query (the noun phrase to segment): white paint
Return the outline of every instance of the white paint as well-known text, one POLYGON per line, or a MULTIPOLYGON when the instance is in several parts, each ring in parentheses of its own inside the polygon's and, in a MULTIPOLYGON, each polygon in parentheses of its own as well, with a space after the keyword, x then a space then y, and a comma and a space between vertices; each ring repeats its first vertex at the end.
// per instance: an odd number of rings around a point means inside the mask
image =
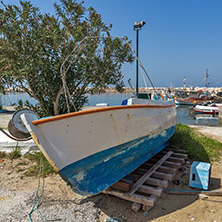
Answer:
MULTIPOLYGON (((149 135, 156 136, 162 131, 172 126, 176 125, 176 111, 175 107, 161 108, 131 108, 128 105, 129 109, 123 109, 109 110, 102 112, 96 112, 83 115, 80 115, 64 119, 44 123, 34 126, 27 121, 29 126, 48 155, 60 170, 67 165, 101 151, 127 142, 139 138, 149 135)), ((151 100, 137 99, 132 99, 132 104, 145 104, 151 100)), ((159 101, 152 101, 152 104, 167 105, 172 104, 171 100, 167 102, 159 101)))

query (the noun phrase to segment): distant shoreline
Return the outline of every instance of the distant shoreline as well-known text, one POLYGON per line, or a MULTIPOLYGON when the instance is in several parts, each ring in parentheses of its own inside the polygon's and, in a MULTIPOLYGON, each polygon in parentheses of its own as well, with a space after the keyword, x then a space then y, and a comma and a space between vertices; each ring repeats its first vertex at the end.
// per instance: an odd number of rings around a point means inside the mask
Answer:
MULTIPOLYGON (((200 89, 202 89, 204 91, 222 91, 222 87, 207 87, 209 88, 203 87, 170 87, 155 87, 155 90, 158 91, 164 91, 168 90, 175 91, 197 91, 200 89)), ((112 93, 120 93, 114 88, 116 87, 107 87, 106 89, 95 91, 94 94, 112 93)), ((5 89, 5 93, 26 93, 25 91, 19 88, 7 88, 9 89, 5 89)), ((149 88, 144 87, 140 87, 139 90, 139 92, 150 92, 154 91, 154 88, 152 87, 147 87, 149 88)), ((123 87, 123 92, 121 93, 132 93, 132 91, 130 87, 123 87)), ((134 91, 136 91, 136 88, 134 88, 134 91)), ((89 87, 88 89, 90 90, 91 88, 89 87)), ((0 94, 1 96, 1 92, 0 94)))

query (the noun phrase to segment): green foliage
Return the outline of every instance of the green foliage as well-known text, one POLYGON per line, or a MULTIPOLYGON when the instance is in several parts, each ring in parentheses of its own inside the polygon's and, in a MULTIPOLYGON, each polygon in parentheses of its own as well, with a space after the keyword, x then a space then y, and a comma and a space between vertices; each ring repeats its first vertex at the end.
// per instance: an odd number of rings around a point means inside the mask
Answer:
POLYGON ((67 102, 71 108, 71 111, 79 110, 87 100, 86 93, 92 93, 97 90, 104 89, 109 85, 115 85, 120 92, 123 86, 121 68, 124 62, 132 62, 133 58, 129 45, 125 43, 122 39, 100 38, 95 38, 95 36, 110 36, 111 26, 105 24, 102 20, 101 15, 97 13, 95 9, 91 7, 87 9, 83 6, 83 2, 79 3, 74 0, 61 0, 60 4, 54 3, 55 15, 41 14, 37 7, 26 1, 24 2, 20 1, 20 5, 3 5, 0 9, 0 66, 1 80, 3 85, 12 85, 20 88, 36 99, 39 103, 36 107, 40 116, 48 116, 55 115, 67 112, 67 102), (90 36, 94 38, 87 38, 83 41, 86 36, 90 36), (62 74, 64 78, 62 82, 62 74))
POLYGON ((39 175, 41 165, 43 167, 41 171, 41 175, 47 176, 47 175, 56 173, 54 169, 53 168, 42 154, 41 152, 36 152, 33 154, 26 154, 25 157, 26 158, 35 162, 35 164, 29 167, 27 173, 26 171, 25 175, 30 176, 35 176, 39 175))
POLYGON ((0 158, 2 159, 7 157, 7 154, 4 152, 0 151, 0 158))
POLYGON ((11 153, 8 154, 9 159, 16 159, 20 157, 21 157, 21 148, 17 146, 16 146, 11 153))
POLYGON ((201 135, 197 133, 191 128, 185 125, 179 124, 178 123, 176 131, 172 138, 170 140, 170 146, 179 150, 187 150, 189 157, 193 160, 207 162, 209 162, 213 160, 219 159, 222 152, 222 143, 218 142, 214 140, 201 135))

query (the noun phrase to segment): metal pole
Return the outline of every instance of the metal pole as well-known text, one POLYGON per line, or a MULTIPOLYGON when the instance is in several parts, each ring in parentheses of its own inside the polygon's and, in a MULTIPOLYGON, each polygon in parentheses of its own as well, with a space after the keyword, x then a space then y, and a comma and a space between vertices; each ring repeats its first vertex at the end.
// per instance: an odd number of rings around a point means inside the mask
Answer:
MULTIPOLYGON (((136 92, 137 98, 139 93, 138 90, 139 92, 138 87, 138 59, 136 61, 136 92)), ((139 54, 138 44, 139 30, 136 30, 136 53, 137 59, 138 57, 139 58, 138 54, 139 54)))

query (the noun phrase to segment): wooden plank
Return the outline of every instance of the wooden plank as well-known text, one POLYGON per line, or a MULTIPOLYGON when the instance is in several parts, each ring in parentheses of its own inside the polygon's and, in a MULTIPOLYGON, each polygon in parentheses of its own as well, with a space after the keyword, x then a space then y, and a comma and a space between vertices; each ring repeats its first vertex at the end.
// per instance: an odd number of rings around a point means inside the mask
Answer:
POLYGON ((141 178, 141 174, 137 174, 133 172, 134 173, 129 174, 132 175, 136 178, 136 181, 140 179, 141 178))
POLYGON ((158 178, 171 181, 173 179, 174 175, 173 174, 169 174, 156 171, 156 173, 155 171, 152 175, 152 177, 157 178, 158 178))
POLYGON ((163 157, 152 167, 134 184, 130 192, 128 193, 132 195, 139 187, 140 186, 156 171, 163 163, 167 159, 171 156, 173 152, 171 151, 169 152, 163 157))
POLYGON ((116 191, 108 190, 106 190, 101 193, 103 193, 112 195, 129 201, 134 202, 135 202, 147 205, 148 206, 154 206, 154 203, 155 199, 150 197, 145 197, 137 194, 129 195, 128 194, 116 191))
POLYGON ((169 157, 168 160, 169 161, 182 164, 186 161, 182 158, 174 157, 169 157))
POLYGON ((177 153, 173 153, 173 155, 172 156, 180 158, 184 158, 182 159, 186 160, 188 159, 188 155, 187 154, 177 153))
POLYGON ((168 189, 165 191, 169 194, 182 195, 190 195, 205 194, 211 196, 222 196, 222 191, 207 191, 191 190, 178 190, 168 189))
POLYGON ((166 161, 161 165, 174 168, 179 169, 181 166, 181 164, 168 161, 166 161))
MULTIPOLYGON (((152 207, 150 206, 143 205, 142 209, 143 211, 147 211, 151 210, 152 207)), ((150 198, 154 198, 156 202, 156 200, 157 200, 159 196, 155 196, 153 193, 150 197, 150 198)), ((162 187, 158 187, 155 189, 162 189, 162 187)))
POLYGON ((150 206, 143 205, 142 210, 147 212, 151 210, 153 208, 150 206))
POLYGON ((167 152, 172 151, 176 153, 182 153, 186 154, 187 152, 187 150, 182 150, 171 148, 166 148, 161 152, 167 152))
POLYGON ((128 183, 130 184, 133 184, 136 180, 136 178, 132 175, 128 175, 126 176, 119 181, 123 182, 128 183))
POLYGON ((145 184, 149 185, 158 186, 166 188, 168 185, 168 181, 166 180, 161 180, 153 178, 148 178, 145 182, 145 184))
POLYGON ((110 187, 116 189, 123 191, 128 192, 129 192, 132 187, 132 184, 127 183, 119 181, 117 182, 110 187))
POLYGON ((152 158, 150 159, 146 162, 153 164, 153 165, 157 163, 159 160, 160 159, 152 158))
POLYGON ((138 190, 139 191, 143 193, 150 194, 157 196, 161 196, 163 189, 159 187, 160 188, 156 188, 145 185, 141 185, 138 190))
POLYGON ((148 168, 148 169, 152 167, 154 165, 148 162, 144 162, 146 163, 142 164, 143 169, 144 168, 148 168))
POLYGON ((140 175, 143 175, 149 170, 141 168, 140 167, 138 168, 132 172, 140 175))
POLYGON ((160 166, 158 169, 158 171, 165 173, 169 173, 175 175, 177 171, 177 169, 176 168, 172 168, 164 166, 160 166))

